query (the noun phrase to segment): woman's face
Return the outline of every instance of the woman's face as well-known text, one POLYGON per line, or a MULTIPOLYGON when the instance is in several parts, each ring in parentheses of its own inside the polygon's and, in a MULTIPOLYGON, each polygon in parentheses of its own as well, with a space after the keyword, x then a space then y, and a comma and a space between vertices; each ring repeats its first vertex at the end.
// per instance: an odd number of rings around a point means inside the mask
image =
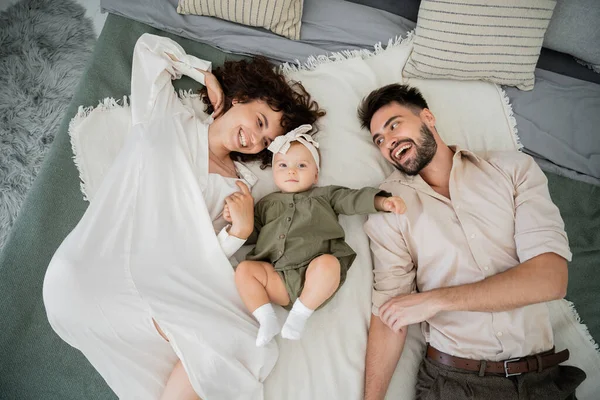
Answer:
POLYGON ((229 151, 250 154, 256 154, 263 150, 278 136, 284 134, 281 122, 282 112, 273 111, 268 104, 260 100, 253 100, 249 102, 243 103, 234 100, 231 108, 220 118, 220 123, 222 127, 223 144, 229 151))

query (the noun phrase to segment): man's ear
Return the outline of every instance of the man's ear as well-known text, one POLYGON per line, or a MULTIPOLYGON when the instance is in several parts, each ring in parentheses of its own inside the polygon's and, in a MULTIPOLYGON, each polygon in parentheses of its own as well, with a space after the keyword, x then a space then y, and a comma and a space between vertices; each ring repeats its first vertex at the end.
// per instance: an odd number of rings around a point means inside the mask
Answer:
POLYGON ((432 112, 427 108, 425 108, 421 111, 420 116, 422 121, 427 125, 429 129, 433 129, 435 126, 436 119, 432 112))

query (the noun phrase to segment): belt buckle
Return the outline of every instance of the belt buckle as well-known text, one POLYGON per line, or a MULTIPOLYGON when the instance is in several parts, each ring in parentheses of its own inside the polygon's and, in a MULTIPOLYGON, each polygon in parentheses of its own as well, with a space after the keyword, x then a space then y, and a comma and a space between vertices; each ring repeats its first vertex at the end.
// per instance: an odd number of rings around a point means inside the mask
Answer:
POLYGON ((510 373, 508 371, 508 364, 513 362, 517 362, 520 361, 520 358, 515 358, 513 359, 505 360, 504 363, 504 369, 505 375, 506 377, 522 375, 522 372, 510 373))

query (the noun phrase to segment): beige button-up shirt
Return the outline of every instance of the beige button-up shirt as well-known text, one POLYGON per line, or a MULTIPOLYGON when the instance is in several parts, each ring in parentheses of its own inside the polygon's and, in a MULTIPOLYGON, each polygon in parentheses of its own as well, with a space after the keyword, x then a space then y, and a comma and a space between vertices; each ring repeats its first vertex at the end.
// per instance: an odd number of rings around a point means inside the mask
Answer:
MULTIPOLYGON (((407 207, 406 214, 381 213, 370 215, 364 229, 370 237, 374 261, 373 314, 379 316, 379 307, 392 297, 402 294, 476 282, 509 269, 543 253, 553 252, 570 261, 571 257, 563 222, 558 209, 551 201, 545 176, 531 157, 518 152, 491 152, 484 158, 469 151, 451 146, 455 152, 449 183, 451 200, 435 192, 419 175, 411 177, 396 171, 379 187, 405 200, 407 207)), ((504 312, 442 312, 421 324, 425 337, 430 344, 441 351, 460 357, 496 361, 529 355, 550 349, 553 345, 553 335, 546 303, 540 303, 504 312)))

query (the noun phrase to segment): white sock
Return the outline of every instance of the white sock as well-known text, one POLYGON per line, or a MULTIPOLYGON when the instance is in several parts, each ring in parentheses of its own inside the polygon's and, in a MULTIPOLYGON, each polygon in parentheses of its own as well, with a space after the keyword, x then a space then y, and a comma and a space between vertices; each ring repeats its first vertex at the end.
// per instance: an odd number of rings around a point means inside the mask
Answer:
POLYGON ((305 327, 306 322, 313 313, 315 311, 308 308, 298 299, 297 299, 294 304, 292 309, 289 314, 283 327, 281 333, 282 337, 291 340, 299 340, 301 337, 305 327))
POLYGON ((258 321, 260 325, 256 341, 256 346, 262 347, 269 343, 273 338, 276 335, 280 332, 281 328, 273 307, 271 303, 266 303, 258 308, 252 313, 258 321))

